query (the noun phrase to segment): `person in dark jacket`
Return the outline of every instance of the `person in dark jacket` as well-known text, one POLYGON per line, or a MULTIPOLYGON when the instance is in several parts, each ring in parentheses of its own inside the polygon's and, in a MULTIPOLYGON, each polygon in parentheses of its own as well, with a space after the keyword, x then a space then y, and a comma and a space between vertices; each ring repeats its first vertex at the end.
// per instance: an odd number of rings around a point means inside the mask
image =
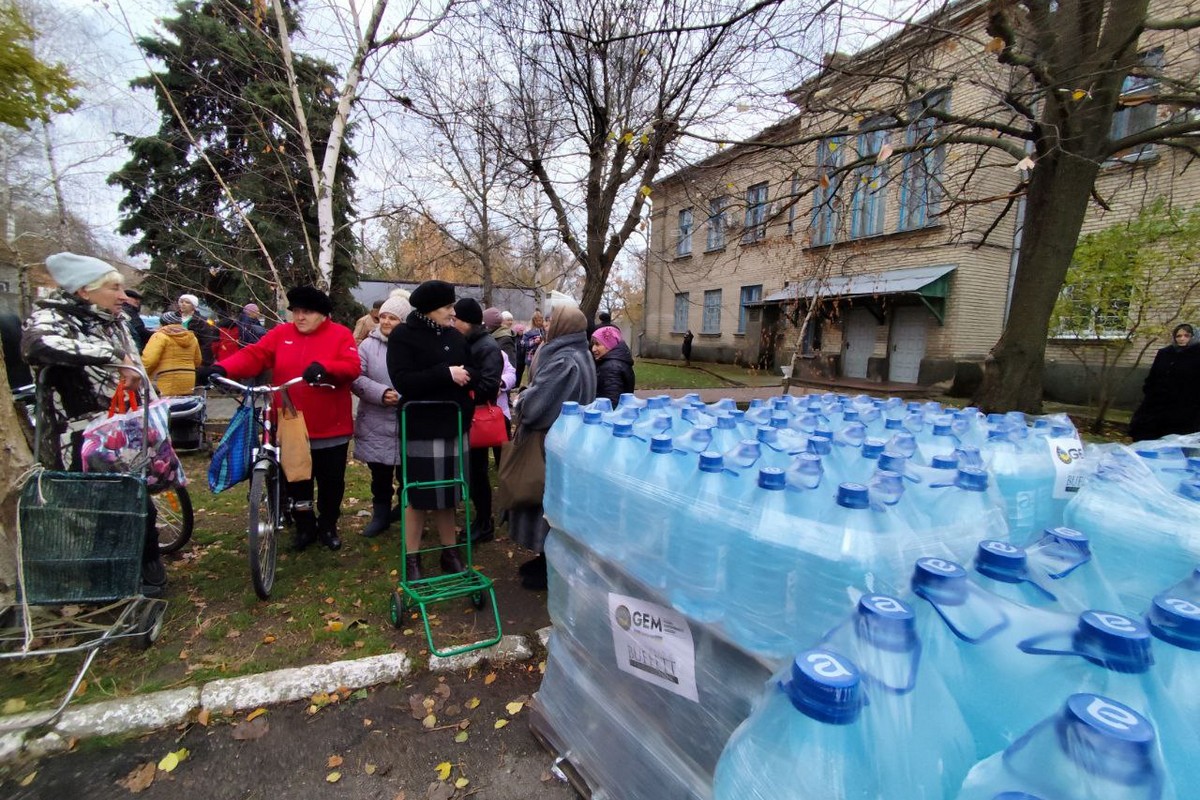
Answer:
POLYGON ((517 338, 512 328, 513 318, 509 312, 501 312, 498 308, 490 307, 483 311, 483 324, 497 342, 501 350, 508 356, 510 363, 516 364, 517 358, 517 338))
POLYGON ((1195 340, 1193 327, 1187 323, 1175 326, 1172 335, 1174 342, 1158 351, 1143 386, 1144 398, 1130 421, 1130 436, 1135 441, 1157 439, 1169 434, 1184 434, 1197 432, 1200 428, 1200 343, 1195 340))
MULTIPOLYGON (((474 406, 470 393, 469 349, 466 338, 453 327, 455 293, 452 284, 432 279, 419 285, 408 298, 413 309, 404 324, 396 327, 388 337, 387 363, 392 383, 401 396, 402 429, 407 431, 407 449, 404 455, 409 482, 455 479, 459 473, 459 414, 462 435, 467 436, 474 406), (417 406, 406 412, 409 404, 419 401, 447 401, 455 405, 417 406)), ((442 549, 441 566, 444 573, 461 572, 465 569, 456 545, 455 512, 459 492, 453 487, 411 490, 405 514, 406 557, 405 576, 408 581, 419 580, 424 574, 418 551, 427 514, 433 518, 442 549)))
POLYGON ((138 347, 144 350, 149 340, 151 335, 140 315, 142 297, 141 293, 131 288, 126 288, 125 292, 127 299, 122 305, 122 310, 127 314, 129 329, 138 347))
POLYGON ((621 336, 620 330, 613 326, 599 327, 592 335, 590 349, 596 361, 596 370, 597 382, 596 397, 608 397, 615 408, 621 394, 634 392, 635 380, 632 354, 621 336))
POLYGON ((243 307, 237 320, 238 338, 241 347, 256 343, 267 333, 266 327, 262 323, 260 308, 256 303, 247 303, 243 307))
POLYGON ((691 367, 690 365, 694 335, 690 329, 685 332, 682 343, 681 351, 685 361, 685 366, 691 367))
MULTIPOLYGON (((472 375, 471 388, 476 406, 496 403, 500 390, 504 356, 499 344, 493 337, 484 323, 484 313, 478 302, 471 298, 461 298, 454 306, 456 329, 466 337, 470 351, 469 371, 472 375)), ((492 491, 488 470, 488 448, 472 448, 469 452, 469 468, 468 485, 475 512, 469 533, 472 543, 481 543, 494 540, 494 523, 492 517, 492 491)))

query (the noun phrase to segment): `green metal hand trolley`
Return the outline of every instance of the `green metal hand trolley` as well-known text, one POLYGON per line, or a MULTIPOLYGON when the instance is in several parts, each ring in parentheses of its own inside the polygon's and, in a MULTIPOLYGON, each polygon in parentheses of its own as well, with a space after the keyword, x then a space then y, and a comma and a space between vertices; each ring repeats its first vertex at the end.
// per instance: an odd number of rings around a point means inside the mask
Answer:
MULTIPOLYGON (((463 545, 440 545, 408 552, 407 537, 407 513, 401 515, 401 551, 400 580, 392 595, 390 605, 390 621, 397 628, 402 627, 408 610, 419 609, 430 651, 440 658, 493 646, 502 639, 501 623, 495 597, 493 581, 474 567, 471 538, 468 534, 463 545), (467 597, 478 611, 490 602, 493 613, 495 632, 491 638, 462 646, 440 649, 435 644, 429 618, 429 606, 467 597), (463 556, 465 568, 459 572, 410 579, 407 568, 408 556, 441 552, 457 546, 463 556)), ((471 511, 468 483, 465 476, 468 455, 467 438, 464 434, 461 412, 457 404, 449 401, 413 401, 406 404, 400 413, 402 465, 401 474, 401 508, 407 512, 410 491, 420 489, 453 488, 461 492, 465 515, 464 530, 470 531, 471 511), (452 408, 456 416, 457 467, 455 476, 447 480, 409 481, 409 412, 416 409, 432 409, 437 407, 452 408)))

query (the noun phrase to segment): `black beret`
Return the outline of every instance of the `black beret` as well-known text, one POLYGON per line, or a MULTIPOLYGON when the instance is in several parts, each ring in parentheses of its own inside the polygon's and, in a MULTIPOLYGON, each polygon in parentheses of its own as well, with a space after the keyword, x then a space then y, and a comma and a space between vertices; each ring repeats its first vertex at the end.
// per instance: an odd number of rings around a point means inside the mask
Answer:
POLYGON ((328 294, 313 286, 301 286, 287 290, 288 310, 302 309, 328 316, 332 313, 332 304, 328 294))
POLYGON ((483 311, 479 303, 474 298, 467 297, 458 300, 454 305, 454 312, 456 317, 460 320, 473 325, 480 325, 483 321, 483 311))
POLYGON ((423 314, 455 303, 455 292, 452 284, 438 280, 430 280, 422 283, 412 292, 409 299, 410 303, 415 310, 423 314))

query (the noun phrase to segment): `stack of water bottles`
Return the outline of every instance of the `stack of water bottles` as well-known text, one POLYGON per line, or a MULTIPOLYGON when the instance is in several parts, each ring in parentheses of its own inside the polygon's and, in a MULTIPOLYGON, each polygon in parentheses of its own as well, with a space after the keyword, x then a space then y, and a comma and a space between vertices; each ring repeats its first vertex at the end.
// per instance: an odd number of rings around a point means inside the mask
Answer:
POLYGON ((1191 539, 1157 552, 1172 522, 1128 493, 1127 481, 1200 511, 1200 469, 1182 444, 1101 451, 1086 470, 1078 435, 1065 417, 1025 418, 890 399, 826 394, 756 400, 744 412, 728 399, 707 406, 695 396, 567 405, 546 441, 551 615, 555 628, 538 705, 554 730, 559 748, 602 796, 625 798, 1005 798, 1173 798, 1192 783, 1184 747, 1195 739, 1200 711, 1200 573, 1192 573, 1200 555, 1191 539), (1123 560, 1109 580, 1108 559, 1123 560))

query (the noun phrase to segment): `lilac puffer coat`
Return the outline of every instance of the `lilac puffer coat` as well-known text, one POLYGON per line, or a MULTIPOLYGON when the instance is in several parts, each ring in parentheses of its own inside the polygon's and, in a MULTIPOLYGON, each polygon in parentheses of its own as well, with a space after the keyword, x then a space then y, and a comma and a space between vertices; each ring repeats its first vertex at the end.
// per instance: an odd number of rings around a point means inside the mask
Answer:
POLYGON ((400 439, 397 406, 383 406, 383 393, 392 388, 387 365, 387 340, 376 328, 359 344, 358 349, 361 365, 361 373, 351 386, 352 393, 360 399, 355 424, 353 455, 361 462, 395 465, 400 463, 400 439))

